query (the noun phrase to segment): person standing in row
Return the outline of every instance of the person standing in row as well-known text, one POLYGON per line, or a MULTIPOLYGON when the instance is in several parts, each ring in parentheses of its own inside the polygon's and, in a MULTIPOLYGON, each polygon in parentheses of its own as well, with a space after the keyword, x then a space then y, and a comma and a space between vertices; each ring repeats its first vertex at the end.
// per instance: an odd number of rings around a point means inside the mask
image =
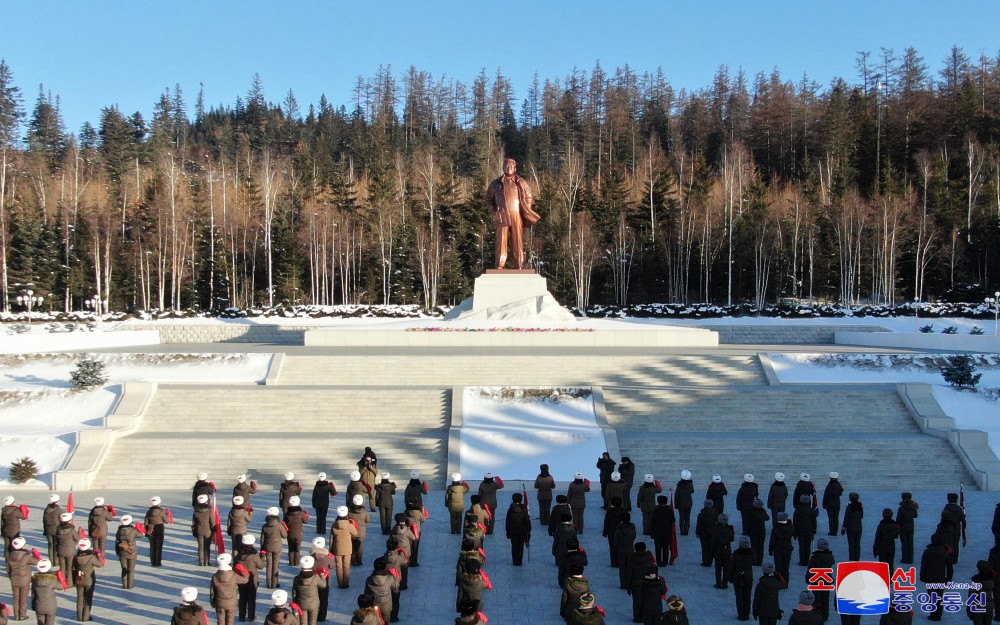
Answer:
POLYGON ((610 502, 616 499, 624 502, 626 497, 626 487, 621 475, 618 471, 614 471, 611 475, 610 481, 602 487, 605 493, 603 510, 611 506, 610 502))
POLYGON ((576 472, 574 481, 569 484, 567 492, 567 501, 572 511, 573 521, 578 533, 582 535, 584 532, 584 523, 586 503, 586 493, 591 491, 590 481, 584 477, 583 472, 576 472))
POLYGON ((446 488, 444 501, 446 509, 449 510, 451 534, 461 534, 462 530, 462 519, 465 509, 465 495, 470 489, 467 483, 462 481, 460 473, 453 473, 451 476, 452 480, 451 484, 446 488))
POLYGON ((43 512, 42 523, 43 521, 43 531, 48 543, 48 555, 49 559, 54 561, 56 558, 56 531, 58 527, 62 510, 59 504, 60 500, 60 495, 54 493, 49 495, 49 502, 43 512))
POLYGON ((618 466, 618 472, 622 481, 625 486, 625 491, 623 497, 624 506, 626 511, 631 511, 631 491, 633 487, 636 473, 636 468, 634 464, 628 456, 623 456, 618 466))
POLYGON ((348 588, 350 584, 351 564, 353 541, 358 535, 358 530, 353 521, 348 518, 349 511, 347 506, 339 506, 337 510, 337 518, 332 525, 329 547, 335 562, 338 588, 348 588))
POLYGON ((361 476, 361 480, 366 487, 368 502, 370 511, 374 512, 376 508, 374 493, 374 487, 378 480, 377 462, 373 456, 364 455, 359 462, 359 469, 361 476))
POLYGON ((91 549, 91 541, 85 538, 78 542, 78 553, 74 556, 72 569, 73 577, 73 584, 76 588, 77 594, 76 621, 90 621, 96 582, 96 575, 95 570, 104 566, 105 561, 103 555, 91 549))
POLYGON ((800 497, 793 514, 793 522, 794 534, 798 542, 799 566, 806 566, 812 550, 812 542, 817 532, 817 520, 818 510, 812 506, 812 497, 803 493, 800 497))
POLYGON ((537 492, 537 501, 539 512, 539 524, 546 527, 550 526, 553 491, 558 487, 553 477, 550 473, 548 464, 541 464, 539 473, 534 483, 534 488, 537 492))
POLYGON ((204 494, 210 499, 217 493, 217 489, 214 483, 208 480, 208 474, 204 472, 197 473, 197 480, 192 488, 192 507, 197 504, 198 496, 204 494))
POLYGON ((785 483, 785 475, 781 472, 776 472, 774 476, 774 480, 769 489, 766 503, 774 524, 777 524, 777 513, 786 512, 788 493, 788 489, 785 483))
POLYGON ((894 571, 896 547, 896 540, 899 535, 899 526, 893 518, 892 510, 886 507, 882 512, 882 519, 876 528, 873 549, 873 556, 880 562, 887 562, 889 565, 889 570, 894 571))
POLYGON ((662 487, 659 482, 655 480, 653 474, 645 474, 643 484, 638 488, 637 502, 637 506, 641 513, 642 517, 642 531, 643 535, 650 536, 652 514, 656 506, 656 498, 658 494, 662 492, 662 487))
POLYGON ((759 498, 759 487, 756 482, 753 474, 748 473, 744 475, 743 482, 738 490, 736 497, 736 507, 741 515, 741 535, 748 535, 749 514, 753 507, 753 502, 759 498))
POLYGON ((711 556, 710 541, 712 528, 716 524, 718 513, 713 504, 712 499, 705 499, 703 508, 698 514, 696 520, 695 536, 699 539, 701 547, 701 567, 707 567, 711 566, 711 556))
POLYGON ((162 507, 161 497, 155 496, 150 498, 151 505, 146 512, 144 519, 146 534, 150 542, 150 557, 151 567, 161 567, 166 524, 173 524, 173 516, 171 511, 162 507))
POLYGON ((315 568, 314 559, 310 556, 301 556, 300 563, 301 571, 294 577, 292 585, 292 601, 299 606, 303 612, 302 625, 317 625, 320 603, 319 591, 325 586, 329 586, 329 571, 325 569, 315 568))
POLYGON ((241 496, 235 496, 232 501, 233 506, 228 513, 227 522, 227 534, 232 538, 232 550, 234 554, 242 543, 242 536, 248 532, 249 525, 252 520, 252 509, 246 506, 244 500, 241 496))
POLYGON ((327 474, 324 472, 319 472, 312 493, 311 503, 316 515, 316 533, 322 536, 326 535, 326 525, 328 512, 330 505, 330 500, 338 494, 335 484, 331 481, 327 480, 327 474))
MULTIPOLYGON (((352 539, 352 557, 351 561, 353 566, 363 566, 363 548, 367 530, 367 525, 370 521, 370 517, 369 513, 365 508, 365 500, 363 496, 359 495, 355 495, 351 503, 348 507, 348 517, 353 523, 357 531, 357 536, 352 539)), ((423 518, 422 512, 420 517, 423 518)))
POLYGON ((531 522, 527 509, 522 502, 522 493, 514 493, 512 497, 512 502, 507 511, 505 522, 505 531, 507 539, 511 541, 512 559, 513 566, 522 566, 525 545, 530 542, 531 522))
POLYGON ((210 580, 210 602, 217 615, 217 625, 234 625, 237 615, 239 598, 238 593, 239 585, 245 583, 249 580, 249 575, 245 568, 240 565, 232 566, 232 556, 229 552, 217 555, 217 569, 210 580))
POLYGON ((720 514, 710 533, 710 549, 712 558, 715 565, 715 574, 716 580, 715 589, 728 589, 727 574, 729 565, 732 555, 732 542, 735 537, 735 528, 729 523, 727 514, 720 514))
MULTIPOLYGON (((829 542, 824 538, 817 539, 817 547, 811 556, 808 563, 805 579, 806 583, 811 583, 811 575, 810 571, 813 569, 829 569, 834 570, 836 567, 836 562, 832 552, 829 547, 829 542)), ((814 590, 815 600, 815 605, 821 614, 824 621, 828 619, 830 615, 830 590, 814 590)))
POLYGON ((777 514, 777 521, 773 528, 771 533, 768 552, 774 559, 774 563, 777 574, 781 579, 787 581, 789 577, 789 573, 791 557, 794 550, 793 541, 795 531, 792 523, 785 511, 777 514))
POLYGON ((738 547, 732 554, 727 578, 734 588, 737 619, 741 621, 746 621, 750 620, 752 590, 755 579, 753 568, 756 556, 751 546, 751 539, 747 536, 741 536, 738 543, 738 547))
POLYGON ((255 621, 257 595, 259 584, 259 571, 265 568, 265 562, 255 547, 256 537, 250 534, 245 534, 242 539, 242 543, 234 559, 234 564, 243 567, 248 575, 248 580, 238 585, 238 617, 241 623, 246 620, 255 621))
POLYGON ((96 497, 94 506, 90 511, 88 518, 88 533, 95 550, 102 553, 105 551, 108 532, 108 524, 116 515, 114 507, 110 505, 105 505, 105 499, 102 497, 96 497))
POLYGON ((287 529, 287 533, 289 564, 294 567, 299 565, 301 544, 304 539, 305 527, 308 521, 308 514, 301 506, 300 496, 296 495, 291 495, 286 502, 286 507, 283 520, 287 529))
POLYGON ((502 479, 490 472, 487 472, 479 486, 478 493, 480 497, 480 502, 489 510, 489 515, 486 534, 489 535, 493 534, 495 523, 495 517, 498 506, 498 502, 497 491, 504 488, 504 483, 502 479))
POLYGON ((771 519, 764 509, 764 504, 762 500, 758 498, 753 501, 752 508, 747 516, 747 522, 746 535, 749 537, 755 556, 754 566, 759 566, 762 564, 764 552, 764 546, 767 530, 766 522, 771 519))
POLYGON ((706 499, 712 500, 716 513, 721 515, 724 511, 725 505, 725 498, 728 494, 728 490, 725 483, 719 474, 714 474, 707 490, 706 499))
POLYGON ((600 491, 602 500, 602 508, 607 508, 609 501, 607 490, 608 484, 613 480, 612 476, 615 470, 617 464, 615 460, 611 458, 609 452, 605 451, 597 461, 596 466, 599 472, 600 491))
POLYGON ((913 563, 914 555, 914 538, 915 520, 918 516, 919 509, 919 505, 916 501, 912 499, 912 494, 908 492, 902 492, 901 497, 896 517, 900 531, 901 553, 901 558, 900 562, 903 564, 909 564, 913 563))
POLYGON ((654 553, 658 567, 662 567, 673 563, 677 556, 676 527, 676 520, 674 514, 674 510, 666 496, 660 494, 657 498, 657 505, 653 511, 650 524, 651 536, 654 542, 654 553))
POLYGON ((265 618, 264 625, 301 625, 302 610, 289 604, 287 591, 278 589, 274 591, 271 595, 272 606, 265 618))
POLYGON ((289 501, 292 496, 300 497, 302 492, 302 487, 299 481, 294 480, 295 474, 290 472, 284 474, 284 480, 279 486, 279 506, 285 514, 289 506, 289 501))
POLYGON ((838 536, 841 505, 841 498, 844 492, 843 486, 839 481, 839 472, 829 472, 829 481, 824 490, 822 501, 822 508, 827 511, 828 520, 829 536, 838 536))
POLYGON ((32 567, 42 559, 36 550, 29 551, 26 547, 26 542, 23 537, 19 536, 13 539, 10 551, 7 556, 6 561, 9 578, 12 589, 13 607, 13 616, 18 620, 26 620, 32 579, 32 567))
POLYGON ((685 469, 680 472, 680 479, 677 483, 674 492, 674 508, 678 511, 679 519, 680 534, 684 536, 688 535, 690 530, 690 520, 693 503, 694 488, 691 471, 685 469))
POLYGON ((194 587, 186 587, 181 590, 182 603, 174 607, 171 620, 170 625, 208 625, 208 615, 204 608, 196 603, 198 595, 198 589, 194 587))
MULTIPOLYGON (((420 481, 421 473, 415 470, 410 472, 410 479, 404 489, 404 505, 408 504, 411 500, 416 500, 419 506, 423 508, 423 495, 429 494, 429 486, 426 481, 420 481)), ((349 496, 356 493, 349 492, 349 496)))
POLYGON ((287 528, 280 518, 280 508, 274 506, 267 509, 267 515, 261 531, 261 543, 266 565, 266 584, 269 589, 279 588, 279 575, 281 555, 286 540, 288 536, 287 528))
POLYGON ((192 517, 192 533, 196 540, 198 552, 198 566, 208 566, 210 562, 210 552, 212 539, 217 528, 212 506, 209 502, 209 496, 201 493, 197 498, 192 517))
POLYGON ((397 489, 396 484, 389 480, 391 476, 389 472, 381 472, 381 481, 375 486, 376 496, 376 503, 379 513, 381 531, 383 535, 389 535, 393 524, 393 512, 394 504, 393 497, 397 489))
POLYGON ((144 534, 140 529, 134 526, 131 515, 124 515, 115 536, 116 554, 120 560, 122 585, 124 589, 130 589, 134 587, 134 577, 138 551, 137 541, 144 534))
POLYGON ((252 505, 251 496, 257 493, 257 481, 249 480, 248 479, 246 474, 241 474, 236 477, 237 482, 233 489, 232 494, 233 497, 239 496, 243 497, 247 505, 252 505))
POLYGON ((32 608, 36 614, 38 625, 55 625, 58 608, 57 591, 60 587, 64 590, 69 589, 63 571, 52 572, 52 563, 47 559, 41 559, 36 565, 37 572, 33 575, 31 584, 32 590, 32 608))
POLYGON ((859 493, 852 491, 849 495, 849 502, 845 509, 843 521, 841 529, 841 534, 847 536, 849 555, 849 561, 859 561, 861 551, 860 544, 862 532, 862 522, 864 514, 863 507, 859 493))
POLYGON ((60 516, 60 523, 56 530, 57 550, 57 559, 56 564, 60 571, 70 571, 72 566, 72 561, 77 549, 77 545, 83 536, 81 529, 76 526, 73 521, 73 513, 69 512, 63 512, 60 516))

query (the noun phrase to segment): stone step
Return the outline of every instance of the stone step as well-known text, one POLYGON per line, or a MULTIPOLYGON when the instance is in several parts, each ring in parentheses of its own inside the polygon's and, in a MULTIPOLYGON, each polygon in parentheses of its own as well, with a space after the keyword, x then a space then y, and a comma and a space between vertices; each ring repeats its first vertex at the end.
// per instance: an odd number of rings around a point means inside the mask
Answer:
POLYGON ((766 381, 756 356, 709 355, 637 355, 595 354, 543 355, 491 354, 485 351, 482 355, 386 354, 379 357, 342 355, 306 356, 285 355, 277 380, 279 385, 341 384, 346 385, 366 384, 434 386, 445 387, 464 385, 584 386, 599 385, 685 386, 690 385, 763 385, 766 381), (530 362, 530 366, 519 366, 530 362))

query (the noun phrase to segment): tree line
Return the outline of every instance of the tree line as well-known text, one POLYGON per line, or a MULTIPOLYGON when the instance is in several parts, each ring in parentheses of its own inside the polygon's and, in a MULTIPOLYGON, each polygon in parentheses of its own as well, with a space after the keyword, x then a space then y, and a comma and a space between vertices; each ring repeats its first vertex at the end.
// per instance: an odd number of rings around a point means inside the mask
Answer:
POLYGON ((722 66, 706 88, 675 91, 662 71, 638 73, 630 68, 575 70, 562 78, 535 77, 520 96, 504 74, 483 71, 469 83, 413 68, 398 74, 388 67, 355 82, 351 104, 336 107, 324 98, 303 108, 290 90, 278 103, 268 99, 260 75, 233 104, 206 108, 203 86, 191 106, 179 86, 164 91, 148 116, 107 106, 96 121, 69 133, 61 118, 60 99, 40 87, 30 108, 5 61, 0 68, 0 308, 18 310, 17 296, 30 287, 52 310, 221 309, 297 304, 454 304, 471 294, 473 280, 493 262, 493 225, 485 207, 485 188, 509 155, 534 188, 542 221, 526 235, 530 264, 549 280, 550 290, 566 305, 666 302, 764 305, 790 301, 891 304, 916 298, 979 301, 1000 283, 1000 56, 972 59, 956 46, 934 74, 915 49, 858 54, 854 79, 835 78, 825 87, 805 76, 788 81, 777 70, 753 76, 722 66))

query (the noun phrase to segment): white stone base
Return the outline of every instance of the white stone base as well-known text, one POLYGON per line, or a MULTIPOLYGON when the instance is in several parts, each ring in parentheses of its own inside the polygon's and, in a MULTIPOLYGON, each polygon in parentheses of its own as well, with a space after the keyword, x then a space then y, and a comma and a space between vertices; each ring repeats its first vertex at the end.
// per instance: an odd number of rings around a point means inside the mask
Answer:
POLYGON ((573 324, 576 320, 575 316, 557 302, 547 290, 547 281, 536 273, 487 273, 476 278, 473 297, 466 299, 444 316, 446 321, 519 322, 551 321, 573 324))
POLYGON ((304 342, 306 346, 344 347, 349 346, 454 347, 488 346, 593 348, 598 347, 718 347, 718 333, 702 329, 675 327, 652 327, 640 330, 628 329, 608 329, 558 328, 549 323, 544 327, 531 327, 524 324, 499 326, 495 328, 483 327, 453 327, 444 321, 439 328, 413 329, 318 329, 305 331, 304 342))

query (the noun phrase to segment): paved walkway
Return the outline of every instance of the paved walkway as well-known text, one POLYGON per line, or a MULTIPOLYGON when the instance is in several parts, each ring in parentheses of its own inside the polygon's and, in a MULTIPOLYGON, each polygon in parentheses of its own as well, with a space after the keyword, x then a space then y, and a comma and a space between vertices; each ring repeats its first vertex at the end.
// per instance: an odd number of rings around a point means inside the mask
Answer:
MULTIPOLYGON (((168 529, 163 568, 149 568, 147 543, 142 541, 135 589, 126 592, 120 588, 118 562, 112 554, 105 570, 99 571, 93 621, 113 625, 140 625, 169 622, 172 607, 179 602, 179 589, 190 584, 201 589, 200 603, 207 604, 209 579, 214 569, 196 567, 196 549, 189 530, 190 492, 158 492, 109 491, 100 493, 121 512, 141 516, 148 505, 148 497, 158 493, 177 518, 177 525, 168 529)), ((501 520, 496 534, 487 538, 488 571, 495 589, 485 593, 485 611, 494 625, 519 625, 529 621, 538 625, 562 625, 558 614, 559 594, 548 534, 536 525, 529 563, 517 568, 510 565, 509 543, 503 538, 501 520)), ((454 620, 454 568, 460 537, 449 534, 442 492, 434 491, 424 499, 431 514, 423 535, 419 568, 410 570, 410 589, 402 594, 401 623, 417 625, 447 625, 454 620)), ((682 595, 688 605, 691 623, 707 625, 737 624, 732 590, 714 590, 713 569, 699 567, 699 545, 693 534, 680 539, 680 558, 675 566, 662 569, 672 594, 682 595)), ((616 570, 609 567, 607 543, 599 534, 603 515, 596 491, 589 497, 583 542, 592 562, 586 572, 611 623, 630 623, 630 598, 618 587, 616 570)), ((993 542, 989 529, 997 496, 988 493, 969 492, 967 509, 970 519, 969 542, 956 569, 955 581, 967 581, 974 571, 976 559, 984 558, 993 542)), ((332 589, 329 622, 347 624, 375 556, 384 546, 376 524, 371 524, 365 546, 365 566, 354 571, 351 590, 332 589)), ((917 526, 917 561, 945 501, 944 492, 916 492, 913 497, 922 504, 917 526)), ((882 507, 896 508, 899 493, 867 492, 860 488, 866 509, 863 555, 868 554, 882 507)), ((40 526, 41 509, 47 501, 47 493, 14 494, 32 508, 31 520, 23 525, 30 546, 46 549, 40 526)), ((795 566, 793 558, 791 586, 781 594, 786 617, 795 606, 799 590, 804 589, 805 568, 795 566)), ((72 590, 60 594, 59 619, 74 620, 75 594, 72 590)), ((86 512, 96 492, 76 492, 77 522, 86 524, 86 512)), ((267 490, 254 497, 253 504, 258 513, 276 503, 277 491, 267 490)), ((830 540, 838 562, 846 559, 846 539, 839 537, 830 540)), ((269 591, 262 588, 258 598, 258 621, 262 620, 269 605, 269 591)), ((509 494, 520 491, 520 482, 509 481, 500 495, 501 502, 509 502, 509 494)), ((281 572, 282 587, 287 589, 296 571, 285 564, 281 572)), ((10 584, 5 575, 0 583, 0 600, 10 602, 10 584)), ((739 532, 734 494, 726 502, 739 532)), ((945 621, 966 622, 965 614, 952 614, 945 621)), ((230 479, 213 476, 228 493, 230 479)), ((820 536, 827 530, 825 514, 820 512, 820 536)), ((156 467, 148 467, 150 484, 155 483, 156 467)), ((264 519, 258 516, 252 525, 257 530, 264 519)), ((862 623, 875 625, 877 618, 865 618, 862 623)), ((918 614, 915 622, 924 622, 927 617, 918 614)), ((859 489, 858 485, 846 484, 847 489, 859 489)))

